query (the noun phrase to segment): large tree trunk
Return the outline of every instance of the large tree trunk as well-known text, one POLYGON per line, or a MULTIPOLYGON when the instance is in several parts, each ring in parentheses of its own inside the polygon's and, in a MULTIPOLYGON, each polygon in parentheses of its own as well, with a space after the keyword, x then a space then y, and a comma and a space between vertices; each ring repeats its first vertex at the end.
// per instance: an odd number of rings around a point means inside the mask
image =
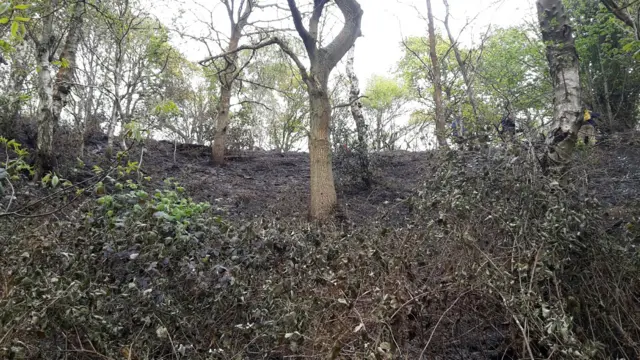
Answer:
POLYGON ((39 179, 53 169, 54 164, 53 149, 53 136, 55 124, 55 119, 53 115, 53 84, 54 82, 51 67, 49 60, 49 51, 39 47, 38 52, 37 64, 38 68, 38 83, 39 111, 37 121, 37 130, 36 159, 36 171, 35 178, 39 179))
MULTIPOLYGON (((37 61, 39 70, 38 77, 39 110, 38 123, 38 133, 36 159, 36 179, 40 179, 45 173, 52 170, 54 166, 53 145, 54 130, 60 118, 61 113, 69 99, 73 85, 77 46, 79 41, 79 33, 82 23, 83 3, 77 2, 74 7, 74 11, 69 26, 69 31, 60 57, 68 64, 59 68, 54 82, 51 66, 52 51, 55 47, 55 39, 53 27, 53 14, 47 17, 40 40, 37 45, 37 61)), ((58 1, 50 1, 50 9, 55 9, 58 1)))
MULTIPOLYGON (((286 43, 276 37, 263 41, 256 45, 246 45, 238 47, 234 52, 208 58, 199 63, 205 63, 222 57, 226 57, 236 53, 240 50, 250 49, 255 50, 275 43, 293 60, 300 71, 301 77, 307 86, 311 110, 310 117, 310 125, 309 144, 311 167, 311 200, 309 212, 310 220, 324 220, 328 218, 337 204, 337 199, 331 166, 329 132, 331 117, 331 107, 327 89, 329 76, 332 70, 350 49, 361 34, 361 20, 363 12, 357 0, 334 0, 344 18, 344 25, 336 37, 327 45, 319 48, 319 25, 323 10, 328 1, 324 0, 314 0, 314 7, 309 22, 309 30, 304 27, 301 13, 297 7, 295 0, 287 0, 296 30, 303 42, 311 64, 309 72, 297 56, 286 43)), ((251 10, 247 10, 244 14, 241 21, 245 21, 251 10)), ((227 0, 222 1, 229 8, 227 0)))
POLYGON ((473 114, 476 121, 480 121, 479 120, 477 105, 473 88, 473 84, 471 79, 469 75, 469 70, 462 58, 461 54, 455 39, 452 34, 449 25, 449 5, 447 0, 443 0, 446 10, 446 14, 444 23, 447 33, 450 42, 453 49, 456 60, 461 70, 463 80, 465 84, 466 92, 467 96, 472 107, 473 114))
POLYGON ((77 1, 74 6, 74 10, 66 40, 62 51, 59 58, 67 63, 67 66, 61 66, 57 74, 55 82, 55 87, 53 97, 53 112, 56 122, 59 120, 62 111, 69 101, 74 82, 74 75, 76 67, 76 57, 80 36, 80 32, 83 21, 84 5, 84 1, 77 1))
POLYGON ((224 163, 226 133, 227 133, 230 117, 230 106, 232 86, 231 78, 234 74, 220 74, 222 83, 220 97, 218 108, 217 120, 212 149, 212 160, 215 165, 223 165, 224 163))
POLYGON ((350 94, 349 98, 351 111, 353 117, 356 124, 356 129, 358 138, 358 142, 355 150, 360 164, 361 178, 367 187, 371 187, 372 176, 370 166, 367 139, 367 124, 366 124, 362 109, 362 103, 359 97, 360 94, 359 81, 354 69, 355 45, 351 47, 348 53, 346 68, 347 74, 350 80, 350 94))
POLYGON ((36 42, 37 83, 39 103, 38 107, 37 126, 38 135, 36 146, 36 153, 35 176, 36 180, 40 179, 47 172, 53 169, 53 139, 54 125, 53 106, 54 80, 51 63, 52 51, 55 45, 56 40, 53 27, 54 19, 52 12, 57 6, 57 0, 50 0, 46 9, 49 15, 45 18, 40 38, 36 42))
POLYGON ((577 134, 582 123, 581 118, 579 63, 568 15, 565 10, 561 0, 537 0, 537 7, 538 17, 544 43, 547 44, 547 56, 554 89, 554 114, 555 130, 551 132, 547 140, 548 150, 542 163, 547 170, 552 167, 563 166, 570 162, 577 138, 577 134))
POLYGON ((309 216, 313 219, 321 219, 325 218, 333 211, 337 201, 337 195, 335 189, 331 158, 331 148, 329 140, 329 127, 331 119, 331 106, 327 90, 325 84, 324 88, 309 88, 310 104, 310 112, 311 118, 309 140, 310 166, 310 203, 309 216))
POLYGON ((445 118, 442 95, 441 71, 436 48, 436 43, 435 28, 432 9, 431 6, 431 0, 426 0, 427 5, 428 17, 429 52, 432 65, 433 75, 434 96, 433 94, 435 108, 436 122, 436 137, 440 147, 447 147, 445 118))

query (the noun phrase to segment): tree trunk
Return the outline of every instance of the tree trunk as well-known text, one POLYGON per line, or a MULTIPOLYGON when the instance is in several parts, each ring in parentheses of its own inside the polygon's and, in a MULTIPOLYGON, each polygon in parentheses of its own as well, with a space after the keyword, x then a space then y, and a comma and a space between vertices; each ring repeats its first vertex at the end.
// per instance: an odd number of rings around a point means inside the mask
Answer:
POLYGON ((581 117, 579 63, 569 19, 561 0, 537 0, 537 7, 538 17, 544 43, 547 44, 547 54, 554 91, 554 114, 555 130, 551 132, 547 140, 548 149, 543 161, 543 166, 547 169, 554 167, 563 166, 570 162, 577 138, 577 134, 582 123, 581 117))
POLYGON ((382 126, 383 111, 379 109, 380 110, 376 110, 376 135, 375 144, 377 152, 382 150, 383 124, 382 126))
POLYGON ((111 116, 107 128, 107 147, 105 150, 105 155, 107 159, 111 158, 113 153, 113 149, 115 133, 115 129, 117 122, 118 112, 117 108, 119 103, 117 99, 117 93, 116 98, 113 102, 111 116))
MULTIPOLYGON (((82 23, 83 3, 77 2, 74 7, 74 11, 69 26, 69 31, 60 58, 65 60, 66 66, 61 66, 56 76, 55 81, 52 75, 51 62, 56 39, 54 35, 53 22, 53 15, 49 15, 45 21, 40 39, 37 45, 38 84, 39 104, 37 149, 36 154, 36 179, 40 179, 47 172, 52 170, 54 166, 53 145, 54 130, 59 120, 62 111, 69 99, 73 85, 76 55, 79 38, 79 33, 82 23)), ((51 1, 48 9, 55 9, 58 1, 51 1)))
POLYGON ((80 135, 80 151, 79 149, 80 156, 84 156, 84 149, 86 141, 90 138, 90 136, 99 132, 101 128, 97 119, 93 114, 93 93, 94 79, 90 76, 86 90, 87 91, 87 95, 82 106, 83 106, 84 119, 82 127, 82 131, 80 135))
POLYGON ((607 124, 610 131, 613 123, 614 117, 611 105, 609 87, 608 81, 601 55, 600 47, 598 45, 598 57, 600 68, 602 74, 604 90, 605 103, 605 107, 607 112, 607 124))
POLYGON ((41 36, 36 42, 37 83, 39 100, 37 122, 37 129, 38 133, 36 147, 35 179, 38 180, 43 177, 45 173, 53 169, 53 137, 54 127, 53 104, 54 80, 51 63, 52 51, 55 45, 56 40, 53 27, 54 21, 54 17, 51 13, 57 6, 57 0, 50 0, 46 8, 48 15, 44 20, 41 36))
POLYGON ((59 119, 62 111, 69 101, 74 82, 74 75, 76 67, 76 57, 80 36, 80 29, 83 23, 84 1, 78 1, 74 6, 74 10, 66 40, 64 46, 60 55, 60 59, 66 62, 66 66, 61 66, 57 74, 55 82, 55 87, 53 97, 53 112, 56 123, 59 119))
POLYGON ((359 98, 360 91, 358 79, 354 69, 355 45, 351 47, 348 53, 346 68, 347 74, 350 80, 350 96, 349 98, 352 115, 356 124, 356 129, 358 138, 358 142, 355 150, 357 154, 361 173, 362 173, 361 177, 367 188, 371 186, 372 177, 369 160, 369 156, 367 142, 367 124, 366 124, 362 109, 362 103, 359 98))
POLYGON ((249 0, 243 12, 241 4, 238 13, 244 13, 239 18, 236 24, 231 13, 230 18, 232 31, 227 50, 228 55, 224 57, 226 61, 226 68, 220 73, 219 78, 221 89, 215 132, 212 147, 212 160, 214 164, 219 166, 224 164, 226 134, 228 129, 230 117, 230 106, 231 94, 237 70, 238 46, 244 28, 252 11, 254 0, 249 0))
POLYGON ((426 0, 427 5, 428 17, 429 52, 433 70, 433 74, 434 98, 436 121, 436 136, 439 146, 445 148, 447 147, 445 117, 443 105, 442 94, 441 72, 436 49, 436 43, 435 28, 432 9, 431 6, 431 0, 426 0))
POLYGON ((476 121, 479 122, 478 110, 472 83, 467 66, 463 60, 456 42, 450 30, 449 23, 449 5, 447 0, 443 0, 446 10, 446 14, 444 23, 447 33, 447 34, 452 46, 456 60, 461 70, 463 80, 465 84, 466 92, 467 96, 472 107, 473 114, 476 121))
POLYGON ((290 9, 295 27, 305 46, 311 64, 309 73, 297 56, 282 42, 276 41, 279 45, 294 61, 300 70, 301 76, 307 87, 310 103, 310 130, 309 139, 311 196, 309 214, 309 219, 322 221, 328 219, 337 205, 337 200, 331 163, 331 148, 329 138, 329 132, 331 121, 331 107, 328 90, 328 81, 331 71, 353 46, 356 40, 361 34, 361 21, 363 12, 357 0, 335 0, 336 4, 344 18, 344 25, 336 37, 325 47, 318 48, 319 38, 318 28, 324 7, 328 1, 315 1, 315 6, 309 21, 309 31, 305 28, 302 22, 302 16, 294 0, 287 0, 290 9))
MULTIPOLYGON (((231 87, 231 83, 224 82, 222 86, 218 108, 217 121, 212 150, 212 159, 214 164, 219 166, 224 164, 225 146, 226 135, 228 128, 230 116, 231 87)), ((220 75, 223 76, 227 75, 220 75)))
POLYGON ((327 218, 334 208, 337 203, 337 195, 335 189, 331 158, 331 148, 329 140, 329 127, 331 119, 331 107, 327 89, 326 88, 309 88, 310 104, 310 114, 311 118, 310 125, 309 143, 310 165, 310 200, 309 217, 312 219, 322 219, 327 218))

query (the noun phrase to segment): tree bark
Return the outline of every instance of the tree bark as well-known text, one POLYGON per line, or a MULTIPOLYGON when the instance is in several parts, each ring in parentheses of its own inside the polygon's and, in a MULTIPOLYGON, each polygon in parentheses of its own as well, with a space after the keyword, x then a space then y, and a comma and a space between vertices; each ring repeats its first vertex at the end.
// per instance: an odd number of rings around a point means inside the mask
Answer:
POLYGON ((38 133, 36 147, 35 179, 38 180, 47 172, 53 169, 53 137, 54 127, 53 104, 53 96, 54 78, 52 72, 52 66, 50 61, 53 54, 51 53, 55 45, 56 39, 54 35, 54 17, 52 12, 57 6, 57 0, 49 0, 45 13, 49 14, 44 20, 41 36, 36 42, 37 83, 39 103, 38 107, 37 128, 38 133))
POLYGON ((84 5, 84 1, 77 1, 75 5, 68 32, 63 49, 60 55, 60 59, 66 63, 66 66, 61 66, 56 76, 53 98, 53 111, 56 123, 59 119, 62 111, 67 104, 71 96, 71 92, 73 88, 76 65, 76 58, 80 35, 80 31, 83 23, 84 5))
POLYGON ((432 65, 433 75, 433 79, 432 79, 434 90, 434 98, 436 121, 436 136, 439 146, 445 148, 447 147, 445 117, 443 105, 442 94, 441 71, 436 48, 436 43, 435 26, 431 4, 431 0, 426 0, 427 5, 428 17, 429 53, 432 65))
POLYGON ((329 140, 329 126, 331 119, 331 106, 328 93, 326 89, 318 88, 309 88, 311 123, 309 138, 310 168, 310 183, 311 193, 309 215, 311 219, 325 219, 331 212, 337 203, 337 197, 332 169, 331 154, 331 148, 329 140))
POLYGON ((566 165, 570 162, 577 138, 577 134, 582 123, 581 118, 579 63, 569 19, 561 0, 537 0, 537 12, 543 40, 547 47, 546 51, 554 90, 554 114, 555 130, 551 132, 547 140, 548 149, 542 162, 545 170, 566 165))
POLYGON ((450 14, 449 9, 449 5, 447 0, 443 0, 446 10, 446 14, 444 23, 447 33, 447 34, 452 46, 456 60, 461 70, 463 80, 465 84, 466 92, 468 98, 471 106, 475 120, 479 122, 479 118, 478 114, 477 105, 473 88, 473 84, 470 77, 468 68, 463 60, 458 47, 456 41, 451 32, 449 25, 449 18, 450 14))
MULTIPOLYGON (((54 14, 49 15, 44 22, 41 36, 36 45, 38 70, 38 87, 39 101, 38 132, 36 158, 36 179, 40 179, 47 172, 52 170, 54 166, 53 144, 54 130, 63 109, 66 105, 71 95, 75 67, 76 53, 79 40, 79 32, 82 24, 83 2, 78 1, 74 6, 74 10, 69 26, 69 31, 60 57, 66 61, 65 66, 61 66, 54 80, 51 63, 56 40, 54 33, 54 14)), ((57 0, 51 0, 47 9, 52 10, 57 7, 57 0)))
POLYGON ((382 151, 383 133, 383 126, 382 122, 383 114, 383 110, 379 109, 377 110, 376 111, 376 137, 375 142, 376 150, 378 151, 382 151))
POLYGON ((351 47, 348 53, 346 67, 346 71, 350 81, 350 94, 349 98, 351 111, 353 117, 356 124, 356 130, 358 138, 358 142, 355 149, 358 157, 362 179, 367 188, 371 187, 372 176, 370 166, 367 139, 367 126, 362 109, 363 105, 359 97, 360 94, 359 81, 354 69, 355 45, 351 47))
POLYGON ((255 0, 248 0, 244 8, 242 1, 238 11, 238 20, 234 20, 233 7, 233 0, 230 5, 226 0, 222 0, 227 8, 231 25, 231 35, 225 56, 226 68, 220 73, 219 78, 221 88, 216 125, 212 147, 212 160, 214 164, 219 166, 224 164, 226 134, 229 127, 231 94, 237 71, 238 46, 244 29, 253 10, 255 0))
POLYGON ((602 75, 604 90, 605 103, 605 107, 607 111, 607 125, 610 131, 613 123, 614 117, 611 105, 609 88, 608 79, 602 59, 601 54, 600 48, 598 45, 598 59, 602 75))
POLYGON ((302 25, 302 17, 294 0, 288 0, 288 4, 293 17, 294 25, 305 46, 311 64, 309 74, 296 56, 285 49, 289 56, 293 58, 301 72, 302 78, 307 86, 310 102, 310 125, 309 144, 311 175, 309 219, 322 221, 328 219, 337 205, 337 198, 331 164, 331 148, 329 140, 329 131, 331 120, 331 107, 329 99, 328 84, 329 75, 338 62, 343 58, 361 34, 361 20, 363 12, 357 0, 339 0, 335 1, 344 18, 344 23, 343 27, 334 40, 324 47, 318 49, 318 27, 323 10, 328 0, 314 0, 314 9, 309 22, 309 31, 302 25))
MULTIPOLYGON (((221 73, 219 78, 221 85, 220 96, 218 108, 214 138, 212 149, 212 160, 214 164, 219 166, 224 164, 225 146, 226 135, 230 118, 230 107, 232 87, 236 69, 237 53, 233 53, 225 58, 227 61, 227 68, 221 73)), ((232 52, 237 49, 240 38, 240 32, 234 32, 226 52, 232 52)))

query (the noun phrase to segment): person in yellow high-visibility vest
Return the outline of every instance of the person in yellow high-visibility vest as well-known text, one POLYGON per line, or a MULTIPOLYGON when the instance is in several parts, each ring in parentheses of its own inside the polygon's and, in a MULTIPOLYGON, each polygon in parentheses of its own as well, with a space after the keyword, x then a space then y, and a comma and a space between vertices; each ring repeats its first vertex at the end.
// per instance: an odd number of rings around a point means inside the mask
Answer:
POLYGON ((584 109, 583 118, 584 121, 580 130, 580 135, 579 137, 583 139, 585 144, 590 144, 590 141, 595 143, 596 137, 596 128, 597 124, 593 119, 600 119, 600 114, 592 111, 590 106, 588 106, 584 109))

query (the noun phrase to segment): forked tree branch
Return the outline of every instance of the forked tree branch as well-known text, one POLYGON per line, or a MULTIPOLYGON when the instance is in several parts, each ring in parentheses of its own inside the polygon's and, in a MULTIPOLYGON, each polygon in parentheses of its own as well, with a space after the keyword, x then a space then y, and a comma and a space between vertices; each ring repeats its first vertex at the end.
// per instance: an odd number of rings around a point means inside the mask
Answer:
POLYGON ((257 44, 249 45, 244 45, 240 46, 234 50, 206 58, 200 61, 199 60, 199 64, 204 66, 212 61, 217 59, 226 57, 244 50, 252 50, 254 51, 274 44, 279 46, 283 52, 289 56, 294 62, 299 69, 302 78, 305 82, 309 79, 308 74, 306 68, 303 64, 298 57, 288 45, 278 37, 273 37, 269 39, 264 41, 257 44))
MULTIPOLYGON (((316 39, 307 31, 302 22, 302 16, 296 4, 295 0, 287 0, 290 11, 292 15, 295 27, 304 44, 308 54, 312 57, 315 55, 316 49, 316 39)), ((315 16, 315 9, 314 14, 315 16)))
POLYGON ((354 44, 356 39, 362 35, 361 30, 361 21, 363 13, 361 6, 356 0, 334 0, 342 13, 344 18, 344 25, 340 32, 329 45, 322 49, 326 54, 327 58, 327 64, 329 69, 334 68, 337 64, 354 44))

